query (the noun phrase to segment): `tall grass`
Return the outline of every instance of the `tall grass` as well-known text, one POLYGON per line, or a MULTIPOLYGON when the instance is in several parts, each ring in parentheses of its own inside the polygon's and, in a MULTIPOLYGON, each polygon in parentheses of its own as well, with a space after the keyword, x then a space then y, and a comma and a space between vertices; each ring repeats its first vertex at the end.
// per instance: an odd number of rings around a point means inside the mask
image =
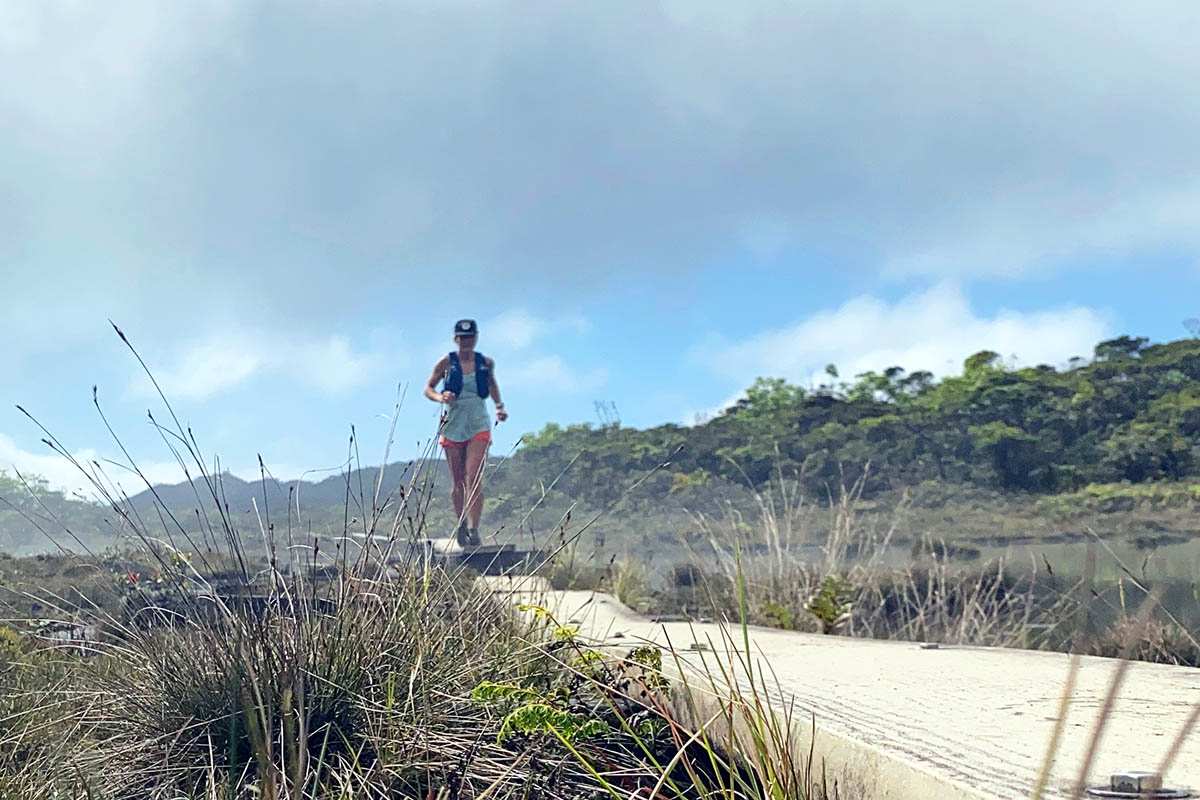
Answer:
MULTIPOLYGON (((123 498, 112 503, 141 544, 140 558, 156 566, 154 579, 131 583, 124 609, 90 608, 102 636, 70 648, 7 636, 0 729, 6 745, 0 784, 25 797, 299 798, 413 796, 540 796, 528 787, 546 786, 543 796, 583 792, 595 782, 560 753, 537 745, 523 748, 519 761, 496 741, 496 724, 469 696, 482 680, 533 681, 556 667, 532 629, 463 573, 448 572, 411 552, 396 564, 388 554, 408 546, 400 527, 369 526, 362 548, 346 535, 322 557, 319 541, 277 546, 275 524, 267 512, 248 537, 220 501, 222 481, 199 468, 198 482, 211 493, 200 538, 170 526, 169 513, 156 508, 157 531, 123 498), (169 533, 193 545, 204 539, 210 546, 190 551, 170 546, 169 533)), ((377 519, 406 518, 403 499, 421 496, 410 487, 376 504, 377 519)))
MULTIPOLYGON (((693 515, 695 527, 703 534, 707 550, 671 567, 667 585, 652 591, 647 580, 640 588, 613 582, 607 587, 640 597, 642 607, 662 613, 682 612, 694 618, 714 616, 731 622, 739 618, 736 587, 744 583, 749 622, 792 630, 937 643, 1061 650, 1077 646, 1082 652, 1115 657, 1127 651, 1133 659, 1200 666, 1200 641, 1160 604, 1147 624, 1135 625, 1130 602, 1148 596, 1151 588, 1123 564, 1125 575, 1115 599, 1084 589, 1083 579, 1062 579, 1049 564, 998 560, 965 566, 952 560, 953 547, 945 542, 925 540, 916 549, 926 556, 905 566, 888 566, 888 552, 907 504, 902 500, 887 519, 875 513, 867 522, 856 513, 864 479, 840 487, 826 499, 824 513, 817 512, 799 493, 798 482, 779 477, 757 495, 759 515, 752 523, 732 508, 723 516, 693 515), (1076 635, 1081 624, 1087 635, 1076 635)), ((618 561, 612 573, 620 578, 624 566, 618 561)))
MULTIPOLYGON (((672 704, 658 649, 638 647, 623 655, 585 648, 569 628, 543 614, 531 620, 461 571, 438 566, 423 543, 430 491, 427 457, 386 485, 383 469, 373 487, 352 480, 359 445, 352 431, 346 467, 345 515, 340 529, 313 533, 305 523, 301 498, 293 491, 283 509, 255 502, 249 524, 226 504, 219 462, 207 462, 191 430, 181 425, 163 396, 168 423, 153 422, 194 492, 193 520, 181 520, 161 501, 114 431, 114 441, 127 458, 119 481, 97 463, 79 463, 45 427, 46 442, 87 476, 130 542, 138 569, 116 572, 108 555, 85 553, 81 558, 125 592, 123 601, 41 596, 38 601, 90 626, 90 634, 74 641, 41 640, 0 630, 0 795, 27 798, 158 798, 180 800, 383 798, 486 798, 658 797, 673 798, 809 798, 809 783, 796 778, 800 765, 766 739, 784 741, 760 697, 723 694, 716 674, 704 691, 721 696, 724 717, 752 723, 758 739, 716 741, 707 720, 690 719, 672 704), (156 499, 150 508, 135 506, 121 484, 131 476, 156 499)), ((72 533, 49 514, 36 522, 67 549, 72 533)), ((572 543, 563 535, 558 555, 570 557, 572 543)), ((95 394, 95 407, 107 429, 113 431, 95 394)))
POLYGON ((720 695, 724 672, 682 694, 670 692, 662 670, 663 653, 651 647, 620 653, 592 651, 555 619, 527 619, 468 576, 422 562, 389 564, 354 558, 333 576, 319 570, 238 573, 221 587, 181 552, 158 577, 158 594, 106 618, 103 638, 84 644, 84 654, 6 634, 12 653, 5 656, 0 731, 7 757, 0 760, 0 788, 22 797, 301 798, 418 797, 658 797, 670 798, 809 797, 798 760, 782 749, 786 728, 766 712, 765 693, 720 695), (697 720, 671 701, 703 692, 721 698, 719 715, 697 720), (740 740, 731 732, 753 720, 760 739, 740 740), (498 697, 522 701, 508 709, 486 701, 498 697))

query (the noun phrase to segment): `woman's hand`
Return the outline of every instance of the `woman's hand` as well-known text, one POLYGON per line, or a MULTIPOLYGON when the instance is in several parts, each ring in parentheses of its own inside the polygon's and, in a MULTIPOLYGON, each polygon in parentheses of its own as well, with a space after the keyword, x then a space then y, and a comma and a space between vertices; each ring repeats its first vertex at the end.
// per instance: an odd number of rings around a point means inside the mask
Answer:
POLYGON ((456 398, 456 396, 453 392, 447 391, 443 391, 441 394, 441 402, 448 404, 452 404, 456 398))
POLYGON ((499 406, 496 410, 497 423, 507 421, 508 415, 503 406, 499 406))

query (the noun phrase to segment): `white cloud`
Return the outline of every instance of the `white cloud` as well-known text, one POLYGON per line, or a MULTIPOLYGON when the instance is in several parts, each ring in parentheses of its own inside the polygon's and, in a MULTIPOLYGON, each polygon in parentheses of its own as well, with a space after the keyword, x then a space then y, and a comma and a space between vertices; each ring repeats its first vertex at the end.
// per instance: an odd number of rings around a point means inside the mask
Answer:
POLYGON ((481 324, 481 334, 488 339, 496 341, 501 346, 516 350, 523 349, 548 333, 568 330, 577 333, 584 333, 588 327, 586 320, 578 316, 560 316, 547 319, 536 317, 522 309, 513 309, 505 312, 491 321, 481 324))
POLYGON ((607 371, 601 367, 581 372, 573 368, 559 355, 540 357, 524 362, 517 368, 506 371, 497 370, 497 379, 503 391, 511 387, 519 391, 539 388, 557 394, 577 394, 593 390, 603 385, 607 378, 607 371))
POLYGON ((221 338, 193 343, 185 348, 180 357, 156 370, 156 379, 170 397, 177 397, 181 399, 203 399, 234 387, 262 368, 264 361, 261 353, 255 352, 252 344, 221 338))
POLYGON ((521 310, 507 311, 487 324, 484 330, 485 335, 494 340, 499 344, 514 349, 521 349, 527 346, 540 336, 546 329, 546 323, 521 310))
POLYGON ((698 410, 693 406, 686 407, 678 416, 678 420, 681 424, 689 426, 704 424, 735 404, 746 394, 744 387, 731 394, 723 401, 711 407, 698 410))
MULTIPOLYGON (((70 492, 77 492, 87 497, 91 496, 89 481, 66 458, 46 448, 44 453, 35 453, 20 448, 10 436, 0 433, 0 469, 13 474, 17 472, 27 476, 36 475, 45 478, 52 488, 70 492)), ((76 459, 86 465, 96 458, 95 450, 83 449, 73 454, 76 459)))
POLYGON ((918 242, 886 256, 883 273, 893 277, 913 275, 973 275, 1026 276, 1076 258, 1126 258, 1137 253, 1200 249, 1197 221, 1200 217, 1200 182, 1116 196, 1106 193, 1095 196, 1077 189, 1063 189, 1036 199, 1030 193, 978 201, 974 216, 939 234, 931 229, 928 244, 918 242))
MULTIPOLYGON (((0 468, 14 476, 18 472, 25 476, 40 476, 46 480, 50 488, 91 500, 99 499, 91 481, 65 457, 45 447, 45 452, 31 452, 20 447, 12 437, 0 432, 0 468)), ((72 457, 86 469, 94 473, 94 462, 99 462, 103 475, 99 478, 103 485, 118 484, 126 492, 132 495, 144 489, 146 485, 132 471, 104 460, 93 448, 82 448, 71 453, 72 457)), ((137 464, 139 469, 151 484, 174 483, 184 480, 184 473, 177 463, 156 461, 137 464)))
POLYGON ((711 366, 718 373, 747 384, 758 376, 778 376, 807 385, 822 380, 824 364, 836 364, 844 380, 864 371, 900 366, 910 371, 927 370, 939 376, 960 372, 963 359, 980 350, 993 350, 1022 364, 1062 364, 1075 355, 1088 357, 1095 343, 1111 334, 1111 325, 1102 313, 1081 306, 1032 312, 1001 311, 990 317, 976 314, 961 291, 951 284, 942 284, 891 304, 870 296, 854 298, 836 309, 820 312, 788 327, 763 332, 738 343, 693 350, 692 356, 711 366))
MULTIPOLYGON (((176 346, 173 358, 147 358, 155 378, 169 399, 202 400, 234 388, 253 377, 265 374, 283 375, 329 394, 346 392, 360 386, 382 362, 382 354, 355 352, 349 339, 343 336, 302 339, 248 329, 221 329, 176 346)), ((130 394, 147 397, 153 390, 145 375, 138 374, 130 384, 130 394)))
MULTIPOLYGON (((0 127, 0 164, 9 205, 0 200, 0 259, 23 275, 0 300, 0 331, 44 319, 43 299, 87 309, 103 291, 106 312, 124 317, 129 294, 152 296, 151 308, 178 311, 178 297, 319 325, 362 291, 405 269, 414 295, 438 289, 449 266, 464 284, 519 299, 533 287, 602 287, 644 271, 685 276, 732 243, 765 257, 789 248, 851 251, 898 273, 1011 272, 1068 267, 1081 256, 1171 249, 1187 256, 1200 252, 1198 110, 1191 91, 1200 76, 1194 2, 1092 3, 1085 15, 1072 3, 928 0, 897 10, 878 0, 720 3, 704 1, 544 5, 531 22, 511 0, 433 5, 417 14, 394 4, 373 4, 349 16, 332 3, 286 8, 256 2, 194 4, 126 2, 114 8, 52 3, 0 4, 0 104, 19 123, 0 127), (180 265, 165 282, 162 264, 180 265), (64 282, 87 291, 56 292, 64 282)), ((60 325, 78 326, 78 315, 62 314, 60 325)))
POLYGON ((354 353, 350 342, 345 336, 334 336, 323 342, 295 343, 281 351, 278 363, 283 370, 291 373, 298 379, 328 393, 338 393, 348 391, 362 384, 383 359, 376 353, 354 353))

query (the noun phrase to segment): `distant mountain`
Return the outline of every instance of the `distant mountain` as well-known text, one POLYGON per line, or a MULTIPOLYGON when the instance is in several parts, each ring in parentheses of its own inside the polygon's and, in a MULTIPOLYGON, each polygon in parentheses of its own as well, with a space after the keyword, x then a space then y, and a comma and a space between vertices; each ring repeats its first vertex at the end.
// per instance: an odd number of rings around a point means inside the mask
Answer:
MULTIPOLYGON (((260 510, 267 508, 281 509, 298 498, 302 510, 345 506, 348 494, 352 496, 351 506, 360 495, 369 503, 375 491, 380 472, 379 467, 366 467, 347 474, 332 475, 319 481, 265 479, 257 481, 247 481, 230 473, 209 477, 216 492, 233 513, 239 513, 252 510, 256 503, 260 510)), ((192 482, 158 485, 134 495, 131 499, 132 506, 140 511, 152 509, 156 502, 170 509, 188 509, 202 502, 207 507, 212 501, 213 490, 208 487, 204 478, 194 478, 192 482)), ((448 486, 449 474, 445 462, 440 459, 426 462, 395 462, 384 467, 380 491, 384 497, 399 484, 408 484, 419 471, 421 480, 432 481, 435 486, 448 486)))
MULTIPOLYGON (((156 509, 165 508, 187 529, 196 528, 196 510, 202 508, 210 517, 215 508, 213 489, 234 520, 245 524, 256 509, 264 519, 278 520, 285 516, 289 501, 294 510, 297 497, 304 522, 327 523, 337 529, 336 522, 359 515, 360 506, 370 509, 380 474, 379 467, 371 467, 314 481, 247 481, 227 472, 210 478, 212 490, 200 476, 189 483, 160 484, 132 496, 129 501, 135 514, 141 517, 151 536, 157 534, 161 526, 156 509)), ((100 551, 115 545, 128 533, 120 515, 104 503, 77 500, 49 488, 44 481, 26 476, 36 497, 19 481, 0 472, 0 553, 23 555, 67 549, 100 551)), ((396 462, 385 467, 379 491, 381 505, 401 482, 407 492, 415 471, 420 469, 419 481, 427 486, 428 495, 445 505, 448 498, 449 475, 445 462, 431 460, 425 463, 396 462)))

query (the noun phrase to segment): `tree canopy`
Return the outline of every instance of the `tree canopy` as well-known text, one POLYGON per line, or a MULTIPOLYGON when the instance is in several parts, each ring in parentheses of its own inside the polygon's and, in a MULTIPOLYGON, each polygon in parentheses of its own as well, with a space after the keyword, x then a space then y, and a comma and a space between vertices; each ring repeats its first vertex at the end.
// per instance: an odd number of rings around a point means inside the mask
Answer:
POLYGON ((735 405, 697 426, 664 425, 642 431, 611 425, 549 426, 526 439, 510 474, 554 476, 574 458, 564 489, 576 497, 601 503, 611 499, 639 475, 669 459, 668 476, 655 482, 668 489, 701 485, 709 475, 759 487, 781 470, 818 492, 865 475, 868 493, 935 479, 1004 490, 1046 493, 1072 490, 1091 483, 1183 478, 1200 470, 1200 339, 1150 345, 1144 337, 1123 336, 1096 344, 1092 360, 1073 359, 1069 367, 1009 367, 997 352, 983 351, 966 358, 961 374, 937 380, 929 373, 895 366, 842 381, 834 364, 826 369, 830 382, 812 391, 775 377, 758 378, 735 405))

